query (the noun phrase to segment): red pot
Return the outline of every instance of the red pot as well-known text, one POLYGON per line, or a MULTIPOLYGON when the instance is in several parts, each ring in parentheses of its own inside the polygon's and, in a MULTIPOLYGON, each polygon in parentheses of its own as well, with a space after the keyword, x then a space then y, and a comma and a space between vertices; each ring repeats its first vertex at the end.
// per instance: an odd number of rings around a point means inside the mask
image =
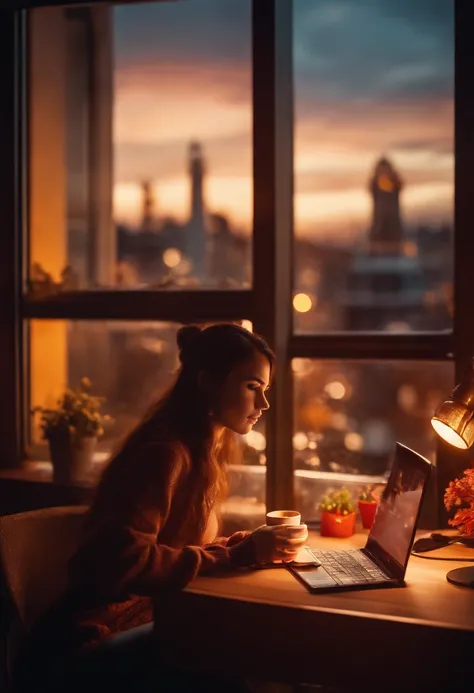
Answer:
POLYGON ((367 529, 371 529, 374 519, 375 515, 378 505, 377 501, 363 501, 359 500, 358 503, 359 511, 363 527, 367 529))
POLYGON ((354 512, 347 515, 340 515, 322 510, 321 517, 321 523, 320 532, 321 536, 336 537, 341 538, 353 536, 355 529, 356 513, 354 512))

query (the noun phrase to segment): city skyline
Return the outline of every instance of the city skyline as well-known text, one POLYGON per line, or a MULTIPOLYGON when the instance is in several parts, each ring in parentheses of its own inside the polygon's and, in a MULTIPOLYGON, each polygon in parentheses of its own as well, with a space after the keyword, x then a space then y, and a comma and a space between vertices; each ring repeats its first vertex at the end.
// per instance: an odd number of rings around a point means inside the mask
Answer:
MULTIPOLYGON (((371 202, 368 183, 375 162, 382 155, 388 156, 404 178, 401 204, 407 224, 452 222, 453 168, 453 89, 452 3, 447 0, 417 3, 399 2, 395 8, 383 0, 331 2, 296 0, 294 42, 296 117, 295 150, 295 233, 319 240, 330 234, 341 238, 366 232, 370 217, 371 202)), ((148 178, 156 185, 157 214, 185 219, 189 206, 185 149, 192 138, 201 141, 208 166, 205 193, 209 211, 226 214, 239 232, 250 232, 252 211, 251 134, 250 3, 245 0, 202 0, 183 2, 119 7, 114 9, 115 60, 115 217, 118 222, 139 223, 141 211, 141 182, 148 178)))

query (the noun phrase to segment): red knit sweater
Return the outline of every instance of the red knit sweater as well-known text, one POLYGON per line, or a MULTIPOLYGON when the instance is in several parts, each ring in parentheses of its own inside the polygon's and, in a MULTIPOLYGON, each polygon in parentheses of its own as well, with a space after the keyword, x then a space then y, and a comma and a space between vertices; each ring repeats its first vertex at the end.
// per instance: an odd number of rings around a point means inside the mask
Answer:
POLYGON ((133 460, 124 456, 115 458, 99 485, 95 499, 91 507, 80 544, 69 564, 70 586, 67 592, 42 620, 39 630, 53 632, 68 651, 91 647, 113 634, 150 621, 153 617, 153 598, 169 589, 181 589, 200 574, 252 565, 255 561, 254 545, 249 532, 238 533, 227 539, 223 538, 211 544, 200 545, 205 537, 197 535, 185 503, 189 492, 189 466, 179 444, 170 442, 146 446, 133 460))

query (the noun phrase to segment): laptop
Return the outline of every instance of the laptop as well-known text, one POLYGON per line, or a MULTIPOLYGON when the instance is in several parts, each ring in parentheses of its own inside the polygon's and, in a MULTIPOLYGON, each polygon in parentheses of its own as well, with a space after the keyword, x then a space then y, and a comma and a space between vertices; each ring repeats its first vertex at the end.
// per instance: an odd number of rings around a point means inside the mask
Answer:
POLYGON ((405 586, 404 578, 414 539, 422 503, 432 466, 428 460, 397 441, 391 471, 364 548, 340 550, 307 548, 314 561, 314 566, 300 567, 289 564, 289 569, 307 588, 310 592, 327 592, 332 591, 405 586))

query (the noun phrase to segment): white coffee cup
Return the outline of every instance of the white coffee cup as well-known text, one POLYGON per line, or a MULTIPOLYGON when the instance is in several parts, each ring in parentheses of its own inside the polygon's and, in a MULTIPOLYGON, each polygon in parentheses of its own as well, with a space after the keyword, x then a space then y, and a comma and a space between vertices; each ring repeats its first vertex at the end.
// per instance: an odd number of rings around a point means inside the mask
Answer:
POLYGON ((301 524, 301 515, 298 511, 292 510, 275 510, 267 513, 266 516, 266 523, 268 526, 283 525, 291 525, 295 526, 301 524))

